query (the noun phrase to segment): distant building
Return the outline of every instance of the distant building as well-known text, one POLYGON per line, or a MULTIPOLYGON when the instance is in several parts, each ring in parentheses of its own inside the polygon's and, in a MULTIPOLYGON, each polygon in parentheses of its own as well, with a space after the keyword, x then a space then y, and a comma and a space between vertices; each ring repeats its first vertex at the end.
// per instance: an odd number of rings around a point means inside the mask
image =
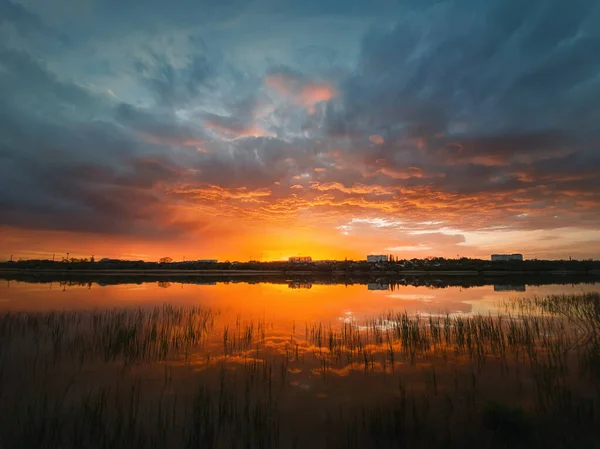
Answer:
POLYGON ((201 259, 196 261, 198 262, 196 263, 216 263, 219 261, 216 259, 201 259))
POLYGON ((312 262, 312 257, 310 256, 296 256, 294 257, 289 257, 289 259, 288 259, 290 263, 303 263, 312 262))
POLYGON ((367 258, 367 262, 373 262, 371 263, 380 262, 384 262, 388 260, 388 256, 386 255, 368 255, 367 258))
POLYGON ((521 254, 492 254, 491 257, 491 261, 523 261, 523 255, 521 254))
POLYGON ((105 263, 116 263, 123 262, 119 259, 103 258, 100 261, 100 262, 105 263))

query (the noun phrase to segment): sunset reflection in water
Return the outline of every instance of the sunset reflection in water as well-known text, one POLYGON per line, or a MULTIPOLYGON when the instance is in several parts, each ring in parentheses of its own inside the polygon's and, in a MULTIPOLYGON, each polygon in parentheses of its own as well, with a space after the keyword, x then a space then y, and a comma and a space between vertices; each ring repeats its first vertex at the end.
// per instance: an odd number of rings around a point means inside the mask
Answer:
MULTIPOLYGON (((506 300, 599 291, 597 284, 527 286, 506 284, 438 288, 377 282, 345 285, 293 280, 279 283, 216 282, 204 285, 166 281, 102 286, 98 283, 32 283, 3 281, 0 291, 0 331, 4 344, 1 356, 10 362, 0 372, 7 393, 0 414, 6 424, 0 430, 20 442, 45 433, 30 433, 30 428, 42 428, 49 419, 39 400, 46 397, 63 415, 64 441, 78 441, 78 427, 89 428, 88 437, 95 435, 97 421, 120 424, 122 410, 138 415, 128 429, 156 439, 155 418, 179 445, 177 428, 187 428, 185 439, 201 441, 205 447, 222 447, 212 439, 228 442, 225 447, 237 447, 231 436, 240 433, 247 439, 259 438, 261 447, 348 447, 342 437, 352 429, 363 429, 352 437, 370 447, 384 437, 393 447, 398 425, 421 426, 426 421, 430 431, 455 432, 451 438, 467 438, 460 429, 475 428, 492 403, 508 403, 545 416, 579 416, 595 400, 586 393, 598 357, 595 319, 581 321, 590 329, 573 326, 557 311, 550 313, 534 301, 526 308, 506 309, 506 300), (213 429, 216 434, 194 434, 193 429, 213 429), (565 404, 563 392, 573 400, 565 404), (90 410, 90 397, 97 408, 90 410)), ((587 313, 592 312, 595 299, 579 297, 564 301, 566 311, 577 312, 580 303, 587 313)), ((109 442, 119 430, 111 424, 97 437, 109 442)), ((583 420, 586 439, 591 427, 583 420)), ((419 442, 420 432, 409 434, 419 442)))
POLYGON ((385 283, 353 284, 325 284, 307 281, 249 282, 212 282, 208 285, 171 282, 151 282, 102 285, 100 281, 80 285, 76 283, 34 283, 0 280, 0 311, 32 311, 96 309, 130 307, 152 307, 166 303, 176 306, 197 305, 218 309, 225 315, 242 316, 248 319, 259 319, 276 323, 329 322, 333 322, 350 317, 361 319, 392 310, 414 313, 431 313, 486 314, 497 309, 498 302, 509 298, 553 294, 577 294, 587 292, 600 292, 600 284, 591 283, 586 284, 514 285, 500 284, 470 287, 450 287, 441 288, 406 285, 392 285, 385 283))

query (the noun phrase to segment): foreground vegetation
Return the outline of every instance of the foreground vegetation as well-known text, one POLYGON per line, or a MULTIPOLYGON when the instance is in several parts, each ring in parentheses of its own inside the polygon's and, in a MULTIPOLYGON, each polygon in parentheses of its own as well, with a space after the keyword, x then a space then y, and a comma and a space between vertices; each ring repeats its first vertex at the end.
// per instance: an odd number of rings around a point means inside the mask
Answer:
POLYGON ((600 431, 600 298, 598 294, 528 298, 506 302, 501 314, 467 316, 446 314, 411 316, 404 312, 388 312, 360 323, 349 319, 334 324, 296 323, 289 326, 263 322, 248 322, 207 308, 163 308, 80 312, 8 313, 0 316, 0 443, 7 447, 67 448, 272 447, 597 447, 600 431))

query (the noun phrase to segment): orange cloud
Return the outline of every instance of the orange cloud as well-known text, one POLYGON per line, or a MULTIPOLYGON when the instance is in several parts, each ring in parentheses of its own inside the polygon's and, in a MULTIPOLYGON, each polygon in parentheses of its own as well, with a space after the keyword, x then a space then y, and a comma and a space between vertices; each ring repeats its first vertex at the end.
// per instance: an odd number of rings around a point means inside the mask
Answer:
POLYGON ((373 135, 372 134, 369 138, 370 141, 374 143, 379 145, 384 143, 384 141, 383 137, 377 134, 373 135))
POLYGON ((256 201, 261 198, 271 196, 271 191, 267 188, 263 188, 252 190, 250 190, 244 187, 229 189, 213 185, 199 188, 178 188, 170 190, 169 193, 179 194, 183 194, 194 197, 213 201, 227 199, 232 199, 246 201, 256 201))
POLYGON ((395 194, 401 190, 399 187, 387 187, 376 185, 368 185, 360 183, 355 183, 350 187, 346 187, 342 184, 337 182, 331 182, 325 183, 313 182, 311 184, 311 188, 317 190, 324 191, 337 190, 344 193, 376 195, 391 195, 395 194))
MULTIPOLYGON (((520 189, 464 194, 444 192, 431 185, 406 187, 389 185, 314 181, 303 188, 298 184, 274 183, 268 188, 230 188, 214 185, 181 185, 164 190, 162 206, 151 209, 155 227, 167 229, 173 227, 180 231, 171 238, 139 238, 99 235, 83 238, 83 234, 65 233, 61 235, 36 233, 24 231, 17 241, 14 231, 11 238, 3 241, 2 254, 17 254, 20 249, 51 252, 67 249, 77 257, 93 254, 117 257, 126 254, 147 254, 150 259, 165 255, 190 254, 191 248, 200 248, 212 257, 235 259, 259 258, 259 253, 275 259, 286 255, 305 252, 317 258, 360 257, 369 252, 389 249, 406 257, 421 256, 426 248, 434 248, 431 255, 480 255, 497 248, 486 233, 484 242, 478 232, 492 224, 505 227, 532 221, 534 227, 545 220, 550 209, 556 210, 557 224, 597 208, 600 201, 598 196, 582 196, 577 190, 560 192, 542 191, 540 195, 552 194, 557 204, 568 202, 572 205, 567 214, 556 205, 549 205, 542 212, 536 205, 538 200, 532 191, 520 189), (360 232, 369 238, 348 240, 348 236, 360 232)), ((517 249, 529 256, 544 247, 542 243, 523 241, 517 249)), ((487 231, 502 239, 502 230, 487 231)), ((588 248, 598 247, 589 237, 588 248)), ((580 254, 587 251, 582 242, 580 254)), ((513 231, 520 235, 526 235, 525 231, 513 231)), ((573 239, 573 233, 564 238, 573 239)))
POLYGON ((315 105, 321 102, 328 101, 337 95, 337 91, 332 84, 325 82, 305 82, 287 74, 280 73, 265 76, 264 83, 283 97, 285 97, 295 104, 304 107, 311 114, 315 112, 315 105))
MULTIPOLYGON (((381 158, 374 164, 373 173, 360 176, 360 166, 344 172, 328 170, 317 176, 309 176, 323 157, 343 156, 340 151, 321 152, 319 158, 307 166, 301 153, 294 154, 297 165, 307 171, 298 182, 292 180, 296 168, 283 171, 279 182, 270 181, 267 188, 236 187, 243 179, 227 179, 227 186, 217 185, 217 181, 200 182, 208 168, 182 170, 160 159, 142 158, 125 165, 131 169, 126 180, 113 176, 107 185, 125 184, 127 189, 144 191, 144 196, 127 204, 127 218, 136 230, 150 230, 141 237, 94 235, 89 242, 80 244, 83 233, 65 233, 58 241, 58 234, 44 234, 43 241, 32 239, 33 233, 25 233, 23 238, 2 241, 0 254, 9 255, 21 250, 54 252, 66 248, 74 255, 105 254, 116 257, 127 254, 147 254, 148 258, 188 251, 193 247, 203 248, 211 257, 244 259, 257 258, 260 252, 276 258, 304 251, 326 258, 362 256, 368 252, 389 249, 405 256, 424 256, 423 251, 432 247, 431 255, 480 255, 499 248, 490 236, 477 236, 483 231, 497 235, 499 242, 509 230, 525 236, 528 229, 542 229, 551 220, 557 230, 578 224, 579 228, 589 227, 600 204, 600 196, 575 182, 577 178, 566 173, 562 178, 571 184, 558 190, 551 185, 515 184, 514 188, 505 187, 468 193, 446 190, 437 183, 405 182, 401 180, 435 177, 420 167, 392 168, 381 158), (347 237, 362 232, 365 238, 347 237), (314 181, 318 176, 332 181, 314 181), (320 239, 318 245, 310 239, 320 239)), ((512 243, 514 249, 533 257, 546 247, 525 241, 512 243)), ((528 175, 533 179, 548 175, 528 172, 523 168, 512 174, 526 180, 528 175)), ((111 172, 85 172, 85 178, 100 180, 111 172)), ((586 236, 588 247, 580 243, 581 255, 599 245, 586 236)), ((572 241, 579 232, 565 236, 572 241)), ((568 249, 558 249, 556 255, 566 253, 568 249)), ((284 153, 280 160, 289 160, 284 153)))
POLYGON ((424 174, 423 170, 416 167, 410 167, 406 170, 402 170, 396 169, 389 167, 384 167, 380 169, 379 168, 379 172, 388 176, 395 179, 423 178, 424 174))
POLYGON ((443 178, 445 175, 442 173, 429 173, 425 172, 422 168, 410 166, 406 170, 389 167, 384 167, 378 170, 378 172, 395 179, 402 179, 404 180, 414 178, 443 178))
POLYGON ((269 137, 271 134, 265 130, 255 126, 249 126, 227 125, 211 119, 206 119, 204 122, 204 127, 210 129, 228 137, 234 139, 248 137, 269 137))

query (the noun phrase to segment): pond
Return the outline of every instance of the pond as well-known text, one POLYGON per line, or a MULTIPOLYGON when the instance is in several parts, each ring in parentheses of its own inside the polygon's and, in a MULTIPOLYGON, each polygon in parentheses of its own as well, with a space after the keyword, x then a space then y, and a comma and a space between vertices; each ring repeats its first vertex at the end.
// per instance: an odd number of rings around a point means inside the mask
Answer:
POLYGON ((0 289, 0 442, 7 447, 312 447, 562 447, 566 444, 593 448, 600 434, 600 283, 535 284, 515 281, 473 286, 459 280, 368 281, 339 283, 304 279, 263 281, 243 280, 196 280, 122 283, 99 280, 37 281, 3 280, 0 289))

